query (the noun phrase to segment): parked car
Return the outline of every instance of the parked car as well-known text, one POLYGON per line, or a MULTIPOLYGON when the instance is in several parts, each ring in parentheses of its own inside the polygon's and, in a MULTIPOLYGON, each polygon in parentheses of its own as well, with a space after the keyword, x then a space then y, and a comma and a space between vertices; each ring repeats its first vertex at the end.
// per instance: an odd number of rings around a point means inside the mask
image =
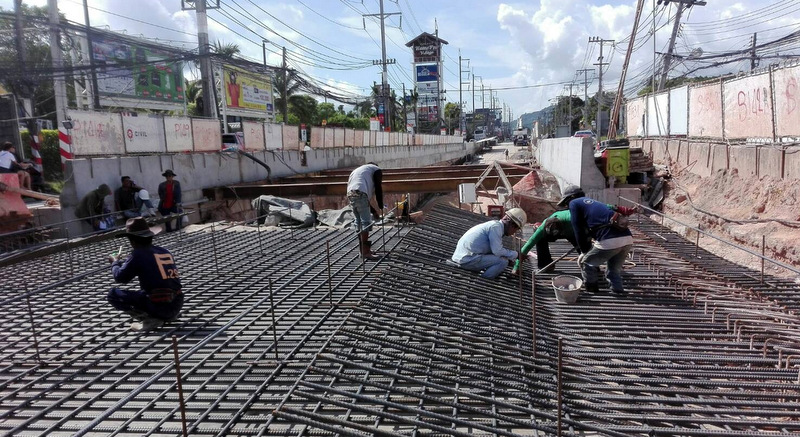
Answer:
POLYGON ((237 133, 222 134, 222 149, 233 148, 244 149, 244 137, 242 132, 235 132, 237 133))
POLYGON ((595 133, 593 131, 589 130, 580 130, 575 132, 574 137, 587 137, 592 138, 592 142, 594 143, 597 141, 597 137, 595 133))

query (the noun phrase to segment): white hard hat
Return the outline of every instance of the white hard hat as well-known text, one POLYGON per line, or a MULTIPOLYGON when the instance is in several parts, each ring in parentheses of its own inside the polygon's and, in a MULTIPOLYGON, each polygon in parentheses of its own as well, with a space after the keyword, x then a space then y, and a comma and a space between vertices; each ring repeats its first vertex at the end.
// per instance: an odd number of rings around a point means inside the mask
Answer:
POLYGON ((148 191, 143 189, 142 189, 138 191, 138 195, 141 200, 150 200, 150 196, 148 191))
POLYGON ((526 224, 527 220, 527 216, 524 210, 520 208, 512 208, 506 212, 506 214, 518 228, 522 228, 526 224))

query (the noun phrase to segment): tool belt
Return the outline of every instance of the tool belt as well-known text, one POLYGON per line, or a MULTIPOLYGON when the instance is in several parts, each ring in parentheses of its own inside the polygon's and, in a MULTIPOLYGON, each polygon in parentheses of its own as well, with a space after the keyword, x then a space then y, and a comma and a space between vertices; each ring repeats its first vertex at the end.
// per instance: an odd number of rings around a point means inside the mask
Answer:
POLYGON ((150 291, 146 293, 149 299, 153 303, 170 303, 174 301, 178 295, 182 294, 182 290, 174 290, 166 288, 158 288, 150 291))

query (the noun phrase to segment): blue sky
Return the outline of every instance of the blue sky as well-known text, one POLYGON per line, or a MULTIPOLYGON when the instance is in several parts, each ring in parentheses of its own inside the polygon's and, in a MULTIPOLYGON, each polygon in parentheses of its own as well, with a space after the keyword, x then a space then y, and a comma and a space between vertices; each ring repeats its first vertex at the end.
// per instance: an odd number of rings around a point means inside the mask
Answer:
MULTIPOLYGON (((617 88, 637 1, 601 0, 537 0, 521 2, 501 2, 489 0, 384 0, 385 13, 401 13, 387 18, 386 56, 397 60, 389 69, 389 83, 397 89, 412 87, 411 54, 405 43, 424 31, 433 33, 438 26, 439 36, 450 43, 444 49, 444 79, 448 102, 458 102, 459 54, 470 61, 463 61, 463 99, 467 113, 472 110, 472 73, 476 74, 476 107, 482 107, 479 90, 482 81, 488 107, 490 86, 501 108, 504 103, 516 116, 546 107, 550 99, 568 94, 569 84, 573 82, 573 93, 582 97, 584 78, 575 71, 590 68, 588 94, 597 92, 599 44, 587 42, 591 36, 618 42, 604 46, 604 90, 617 88)), ((280 47, 287 47, 291 67, 344 95, 367 95, 373 81, 380 82, 380 67, 371 64, 381 56, 379 27, 376 20, 361 15, 379 13, 379 0, 220 0, 221 9, 209 11, 210 40, 238 43, 244 56, 260 63, 262 59, 262 39, 269 40, 268 64, 280 65, 280 47)), ((680 55, 708 56, 748 48, 755 31, 759 45, 800 31, 800 2, 793 0, 707 0, 707 5, 691 7, 684 13, 675 51, 680 55)), ((193 50, 197 49, 195 13, 181 10, 181 0, 89 0, 91 24, 193 50)), ((676 6, 654 5, 655 0, 646 0, 626 85, 626 94, 635 92, 638 84, 652 72, 654 52, 666 52, 676 6), (654 14, 656 31, 655 45, 652 36, 654 14)), ((750 60, 744 59, 715 68, 698 70, 693 74, 733 73, 750 70, 750 60)), ((70 20, 83 23, 82 0, 59 0, 59 7, 70 20)), ((800 42, 790 40, 762 49, 764 54, 776 56, 800 53, 800 42)), ((680 60, 674 63, 673 76, 719 61, 719 57, 706 60, 680 60)), ((0 7, 13 9, 13 0, 0 0, 0 7)), ((26 0, 28 4, 45 5, 47 0, 26 0)), ((762 59, 762 67, 782 58, 762 59)))

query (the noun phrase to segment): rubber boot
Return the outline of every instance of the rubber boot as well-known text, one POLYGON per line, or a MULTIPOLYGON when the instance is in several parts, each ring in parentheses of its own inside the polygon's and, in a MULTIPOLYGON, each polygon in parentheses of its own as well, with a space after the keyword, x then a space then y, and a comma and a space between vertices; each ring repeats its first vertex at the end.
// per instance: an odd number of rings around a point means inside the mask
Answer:
POLYGON ((377 260, 379 257, 373 254, 371 250, 371 243, 368 239, 368 233, 364 233, 360 234, 361 242, 361 256, 366 260, 377 260))

